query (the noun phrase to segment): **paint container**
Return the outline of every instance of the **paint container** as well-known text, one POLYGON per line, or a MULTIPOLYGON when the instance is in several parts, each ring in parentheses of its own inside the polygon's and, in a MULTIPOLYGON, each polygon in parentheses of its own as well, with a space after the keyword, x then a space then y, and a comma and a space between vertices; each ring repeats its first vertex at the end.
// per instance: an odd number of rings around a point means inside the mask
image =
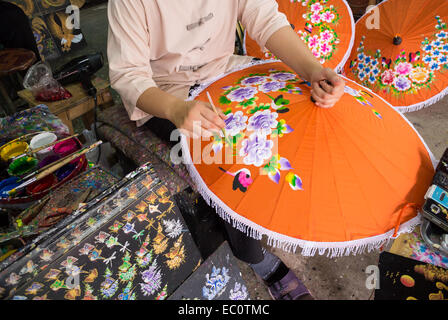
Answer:
POLYGON ((67 177, 76 169, 77 165, 77 163, 74 163, 72 162, 64 166, 55 172, 55 176, 57 177, 58 181, 62 181, 63 180, 67 177))
POLYGON ((75 139, 68 139, 70 140, 63 141, 57 144, 53 147, 53 152, 61 157, 65 157, 71 154, 80 149, 79 145, 75 139))
POLYGON ((9 178, 4 180, 0 182, 0 197, 3 198, 9 198, 9 193, 7 193, 20 185, 18 177, 11 177, 9 178))
MULTIPOLYGON (((34 150, 57 141, 57 137, 54 133, 46 132, 33 137, 30 143, 30 150, 34 150)), ((53 154, 53 147, 49 147, 39 151, 36 153, 36 157, 40 160, 41 160, 47 157, 52 154, 53 154)))
POLYGON ((61 158, 57 155, 55 155, 53 154, 43 159, 38 165, 39 168, 42 168, 60 159, 61 158))
POLYGON ((21 176, 30 173, 37 168, 38 160, 32 157, 24 156, 13 161, 9 166, 7 172, 12 176, 21 176))
POLYGON ((50 188, 58 182, 56 178, 53 174, 51 174, 35 182, 26 188, 26 190, 29 195, 33 195, 38 194, 49 189, 50 188))
POLYGON ((8 143, 1 148, 0 155, 1 159, 6 162, 13 158, 25 153, 29 150, 29 146, 28 143, 21 141, 16 141, 8 143))

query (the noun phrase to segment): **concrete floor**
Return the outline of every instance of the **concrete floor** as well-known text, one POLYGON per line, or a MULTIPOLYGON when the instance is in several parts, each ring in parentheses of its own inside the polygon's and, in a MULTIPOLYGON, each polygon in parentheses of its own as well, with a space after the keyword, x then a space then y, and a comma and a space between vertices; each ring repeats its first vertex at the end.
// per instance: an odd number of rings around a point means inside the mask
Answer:
MULTIPOLYGON (((377 265, 380 252, 375 252, 352 256, 330 259, 325 256, 304 257, 298 253, 287 253, 277 249, 272 249, 289 267, 293 269, 317 299, 341 299, 361 300, 372 299, 373 295, 372 290, 367 289, 365 284, 368 275, 364 272, 369 265, 377 265)), ((448 144, 448 97, 442 100, 428 108, 405 115, 411 121, 427 143, 436 158, 440 158, 448 144)), ((106 4, 81 10, 81 26, 88 44, 86 49, 71 54, 51 64, 60 65, 75 56, 88 52, 102 51, 106 55, 107 33, 107 23, 106 4)), ((265 287, 255 276, 252 270, 245 263, 239 263, 243 276, 247 283, 252 299, 271 299, 265 287)), ((98 73, 101 77, 108 78, 107 65, 98 73)), ((114 98, 119 99, 115 92, 114 98)))

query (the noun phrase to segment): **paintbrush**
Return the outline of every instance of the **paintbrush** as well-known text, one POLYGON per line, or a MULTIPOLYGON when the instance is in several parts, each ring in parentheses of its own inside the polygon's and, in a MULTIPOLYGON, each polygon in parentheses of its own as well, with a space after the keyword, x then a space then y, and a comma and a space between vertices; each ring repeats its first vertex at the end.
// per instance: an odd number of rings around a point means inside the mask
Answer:
POLYGON ((40 147, 33 150, 30 150, 12 159, 13 161, 23 157, 25 156, 29 156, 42 150, 55 145, 61 142, 67 141, 67 140, 78 137, 81 134, 75 134, 77 135, 70 136, 65 138, 51 143, 40 147))
MULTIPOLYGON (((206 92, 209 102, 211 105, 214 111, 218 116, 219 118, 220 116, 216 108, 208 91, 206 92)), ((226 132, 225 134, 225 130, 223 127, 221 130, 222 134, 223 133, 225 141, 227 141, 226 132)))
POLYGON ((99 141, 89 146, 75 152, 65 157, 54 163, 48 165, 28 175, 20 180, 21 181, 27 180, 21 184, 13 190, 9 191, 9 195, 13 195, 13 194, 38 180, 39 180, 53 173, 62 167, 67 164, 97 147, 103 142, 99 141))

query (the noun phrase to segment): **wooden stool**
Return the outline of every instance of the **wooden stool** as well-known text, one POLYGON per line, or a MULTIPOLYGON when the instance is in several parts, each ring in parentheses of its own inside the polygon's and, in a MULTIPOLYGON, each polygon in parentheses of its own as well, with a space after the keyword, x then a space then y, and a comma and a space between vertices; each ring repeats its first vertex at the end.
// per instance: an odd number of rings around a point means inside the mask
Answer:
MULTIPOLYGON (((72 98, 54 102, 41 102, 36 100, 30 90, 23 90, 18 93, 20 97, 29 103, 31 107, 42 104, 47 105, 52 113, 59 117, 64 124, 69 128, 71 134, 74 134, 74 130, 72 121, 79 117, 81 117, 87 129, 89 129, 94 120, 94 99, 86 94, 80 83, 73 83, 64 87, 72 94, 72 98)), ((103 109, 113 105, 113 100, 109 88, 110 86, 109 82, 97 77, 96 77, 91 81, 97 90, 97 94, 98 106, 103 109)))
POLYGON ((2 80, 5 76, 17 74, 21 80, 21 76, 16 72, 27 70, 36 60, 36 56, 32 51, 25 49, 17 48, 12 49, 6 49, 0 50, 0 92, 4 98, 6 102, 6 107, 4 108, 7 114, 13 114, 15 111, 15 106, 11 100, 2 80))

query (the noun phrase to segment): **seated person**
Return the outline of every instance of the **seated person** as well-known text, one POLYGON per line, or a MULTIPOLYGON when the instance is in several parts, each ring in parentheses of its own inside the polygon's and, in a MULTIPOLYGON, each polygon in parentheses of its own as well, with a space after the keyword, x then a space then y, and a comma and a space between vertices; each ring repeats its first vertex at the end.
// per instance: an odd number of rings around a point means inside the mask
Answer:
MULTIPOLYGON (((223 112, 218 116, 208 103, 197 101, 186 101, 192 86, 206 82, 238 65, 250 62, 252 57, 233 55, 237 20, 241 22, 249 34, 262 47, 266 47, 297 73, 312 84, 312 94, 317 106, 325 108, 332 107, 344 93, 344 82, 333 70, 324 68, 292 29, 285 16, 278 12, 278 6, 275 0, 174 0, 170 1, 140 0, 130 1, 110 0, 108 9, 109 21, 108 53, 111 84, 120 94, 131 120, 136 121, 138 126, 145 125, 161 138, 169 142, 171 132, 177 128, 187 133, 193 133, 193 122, 200 121, 203 136, 209 136, 225 127, 223 112)), ((296 276, 278 257, 262 248, 260 241, 250 238, 223 220, 229 243, 235 256, 246 263, 264 280, 273 298, 290 300, 313 298, 309 292, 296 276)))

